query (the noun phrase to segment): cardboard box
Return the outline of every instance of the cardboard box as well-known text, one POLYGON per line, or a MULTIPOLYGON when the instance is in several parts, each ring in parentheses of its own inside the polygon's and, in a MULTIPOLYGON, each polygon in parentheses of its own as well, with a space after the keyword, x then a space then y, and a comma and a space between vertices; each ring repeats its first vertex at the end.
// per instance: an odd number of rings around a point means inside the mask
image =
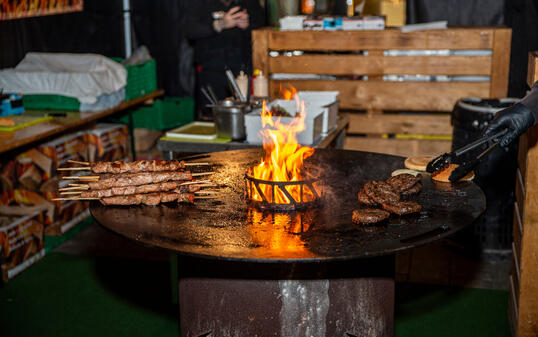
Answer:
POLYGON ((20 217, 13 217, 0 215, 0 261, 3 282, 7 282, 44 256, 45 255, 44 242, 44 226, 42 222, 42 211, 38 211, 31 215, 20 217))
POLYGON ((37 192, 20 189, 15 189, 8 191, 4 191, 0 196, 0 206, 38 206, 45 210, 43 224, 50 224, 54 221, 55 217, 55 207, 54 203, 46 200, 41 194, 37 192))
POLYGON ((108 161, 123 160, 129 157, 128 152, 128 130, 126 126, 122 124, 100 123, 93 128, 85 132, 84 139, 87 145, 87 157, 89 161, 108 161))
MULTIPOLYGON (((52 161, 52 167, 49 172, 44 172, 43 180, 49 179, 56 174, 55 167, 66 167, 71 165, 67 160, 86 161, 87 155, 86 144, 83 138, 84 132, 77 132, 56 139, 41 145, 38 150, 52 161)), ((32 162, 36 162, 33 158, 32 162)), ((62 173, 63 176, 66 173, 62 173)))

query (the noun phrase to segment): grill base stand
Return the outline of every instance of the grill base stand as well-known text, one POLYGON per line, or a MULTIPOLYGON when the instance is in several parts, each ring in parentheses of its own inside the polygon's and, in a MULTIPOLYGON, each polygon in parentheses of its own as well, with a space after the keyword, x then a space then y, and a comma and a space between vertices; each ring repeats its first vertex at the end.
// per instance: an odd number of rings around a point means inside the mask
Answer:
POLYGON ((181 335, 189 337, 246 336, 328 336, 332 337, 393 336, 394 314, 394 256, 387 257, 328 263, 297 263, 277 264, 218 261, 190 258, 180 258, 179 265, 180 274, 179 285, 180 323, 181 335))

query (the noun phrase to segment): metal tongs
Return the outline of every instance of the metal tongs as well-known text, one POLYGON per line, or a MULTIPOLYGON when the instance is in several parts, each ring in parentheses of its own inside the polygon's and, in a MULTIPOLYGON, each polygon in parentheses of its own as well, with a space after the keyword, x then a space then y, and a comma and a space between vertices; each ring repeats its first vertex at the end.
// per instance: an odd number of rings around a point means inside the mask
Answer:
POLYGON ((426 171, 430 173, 433 173, 442 169, 453 162, 458 162, 458 159, 464 154, 482 145, 490 142, 496 139, 488 148, 479 154, 473 159, 465 161, 453 171, 449 177, 450 181, 454 182, 459 180, 469 173, 480 161, 485 156, 493 150, 497 146, 499 142, 498 138, 504 135, 509 130, 505 129, 497 133, 488 137, 483 137, 459 149, 449 153, 446 153, 435 158, 427 164, 426 171))

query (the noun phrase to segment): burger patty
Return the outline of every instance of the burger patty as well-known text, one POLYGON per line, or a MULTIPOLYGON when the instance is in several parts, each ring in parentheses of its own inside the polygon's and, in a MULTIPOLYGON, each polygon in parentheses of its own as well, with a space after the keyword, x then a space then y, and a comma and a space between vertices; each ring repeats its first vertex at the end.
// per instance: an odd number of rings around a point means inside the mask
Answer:
POLYGON ((421 182, 417 182, 417 183, 408 189, 405 190, 400 193, 405 196, 406 196, 415 194, 420 192, 422 188, 422 184, 421 182))
POLYGON ((380 222, 386 219, 390 216, 390 213, 384 210, 378 209, 361 209, 357 210, 353 210, 352 217, 352 221, 357 224, 371 224, 380 222))
POLYGON ((397 201, 399 202, 389 203, 382 203, 383 210, 384 209, 394 214, 402 215, 414 213, 418 212, 422 209, 421 205, 415 202, 411 201, 397 201))
POLYGON ((411 188, 412 187, 420 181, 422 177, 420 174, 416 176, 412 175, 413 174, 403 173, 405 174, 400 174, 389 178, 385 181, 397 192, 401 192, 400 193, 411 188))
POLYGON ((391 185, 383 181, 369 181, 364 187, 365 192, 367 196, 376 202, 380 204, 387 203, 394 203, 400 200, 400 196, 398 192, 394 191, 391 185))
POLYGON ((361 189, 358 193, 358 201, 366 205, 372 206, 376 206, 377 204, 375 201, 370 198, 366 194, 364 189, 361 189))

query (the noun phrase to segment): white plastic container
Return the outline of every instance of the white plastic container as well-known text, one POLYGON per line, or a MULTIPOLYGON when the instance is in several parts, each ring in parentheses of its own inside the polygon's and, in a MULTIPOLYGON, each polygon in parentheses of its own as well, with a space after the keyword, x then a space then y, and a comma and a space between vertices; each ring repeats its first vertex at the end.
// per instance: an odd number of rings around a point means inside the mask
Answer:
MULTIPOLYGON (((312 145, 321 138, 324 121, 324 109, 314 106, 308 110, 305 119, 305 130, 297 134, 297 140, 300 145, 312 145)), ((248 143, 253 144, 261 145, 263 142, 260 132, 262 128, 261 114, 261 109, 257 109, 245 115, 246 138, 248 143)), ((276 100, 269 103, 269 107, 279 105, 292 115, 298 111, 294 100, 276 100)), ((272 117, 275 121, 279 118, 281 118, 281 123, 288 124, 295 118, 293 117, 276 117, 272 117)))
POLYGON ((318 109, 322 109, 324 113, 324 118, 322 130, 322 135, 325 136, 337 126, 338 119, 339 103, 338 99, 339 93, 338 91, 299 91, 297 94, 300 100, 304 100, 307 112, 311 109, 317 110, 318 109))

